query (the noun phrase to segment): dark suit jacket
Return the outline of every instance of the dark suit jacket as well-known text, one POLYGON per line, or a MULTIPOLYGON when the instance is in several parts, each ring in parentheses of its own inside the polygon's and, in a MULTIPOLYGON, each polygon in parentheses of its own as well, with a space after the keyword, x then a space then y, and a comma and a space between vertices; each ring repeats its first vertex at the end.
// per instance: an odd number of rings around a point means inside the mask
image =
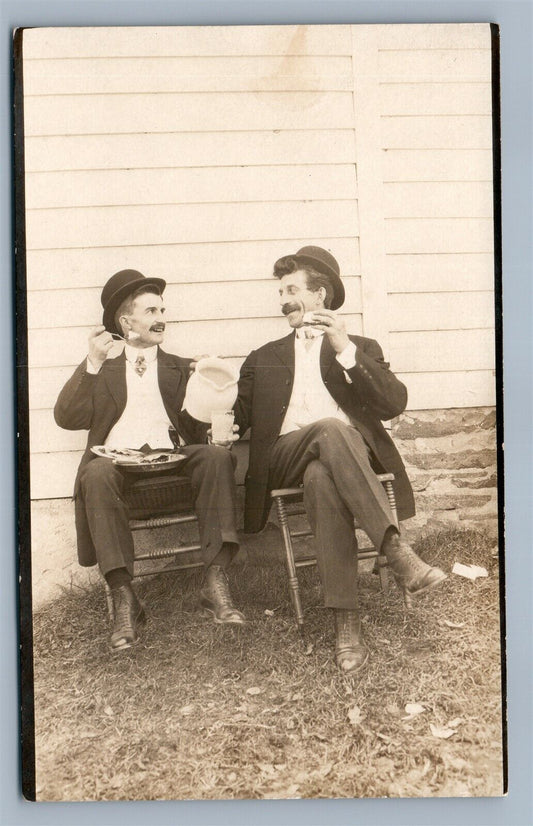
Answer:
MULTIPOLYGON (((109 433, 124 411, 127 397, 125 356, 123 352, 118 358, 105 360, 98 374, 87 373, 85 358, 60 392, 54 411, 55 420, 60 427, 70 430, 89 429, 86 449, 79 466, 74 489, 74 498, 78 494, 80 474, 86 463, 95 458, 90 447, 104 444, 109 433)), ((205 444, 208 426, 195 420, 186 412, 181 411, 192 360, 166 353, 159 348, 157 365, 159 387, 165 408, 171 422, 186 444, 205 444)), ((79 525, 85 525, 85 520, 77 517, 78 537, 78 552, 81 565, 91 565, 96 563, 93 545, 85 529, 79 529, 79 525)), ((77 508, 81 506, 77 500, 77 508)))
MULTIPOLYGON (((393 418, 404 411, 407 401, 407 390, 389 369, 379 344, 374 340, 358 336, 349 336, 357 347, 356 366, 347 371, 352 383, 346 381, 345 372, 338 362, 328 338, 324 336, 320 357, 321 374, 325 385, 333 398, 364 437, 375 458, 374 464, 377 472, 393 472, 396 478, 394 485, 400 520, 412 516, 415 511, 413 494, 402 460, 382 422, 393 418)), ((235 416, 242 435, 251 426, 250 459, 246 480, 245 519, 245 532, 256 532, 264 528, 270 507, 268 484, 269 466, 272 448, 279 434, 291 395, 294 378, 294 332, 285 337, 268 343, 250 354, 241 368, 238 399, 235 405, 235 416)))

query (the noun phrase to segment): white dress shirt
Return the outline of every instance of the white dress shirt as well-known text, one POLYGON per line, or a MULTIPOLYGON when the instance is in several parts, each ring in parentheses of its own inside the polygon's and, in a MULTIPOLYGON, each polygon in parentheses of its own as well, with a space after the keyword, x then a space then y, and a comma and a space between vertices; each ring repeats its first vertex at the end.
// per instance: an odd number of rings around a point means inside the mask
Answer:
MULTIPOLYGON (((106 446, 117 448, 139 448, 146 444, 153 448, 173 448, 169 434, 170 420, 164 406, 158 383, 157 356, 157 345, 146 349, 134 348, 126 343, 125 347, 126 365, 126 379, 127 399, 125 408, 121 416, 109 433, 105 442, 106 446), (134 365, 139 354, 145 357, 146 369, 142 377, 137 373, 134 365)), ((98 372, 92 366, 88 359, 88 372, 98 372)))
MULTIPOLYGON (((295 364, 294 383, 288 408, 279 435, 284 435, 324 418, 332 417, 350 425, 349 419, 332 397, 324 384, 320 369, 320 356, 323 332, 312 329, 313 338, 311 342, 305 338, 305 328, 297 328, 295 339, 295 364)), ((356 345, 351 341, 342 352, 336 355, 337 360, 345 371, 356 364, 356 345)), ((346 380, 351 383, 349 376, 345 373, 346 380)))

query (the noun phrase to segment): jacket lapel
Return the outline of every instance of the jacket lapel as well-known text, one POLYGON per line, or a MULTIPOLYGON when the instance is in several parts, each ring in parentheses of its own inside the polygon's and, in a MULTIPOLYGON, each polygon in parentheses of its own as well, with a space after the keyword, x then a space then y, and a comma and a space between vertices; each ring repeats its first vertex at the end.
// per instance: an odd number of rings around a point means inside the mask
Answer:
POLYGON ((172 421, 175 419, 181 408, 179 396, 179 390, 182 380, 182 374, 177 365, 164 351, 158 348, 158 382, 164 406, 172 421))
POLYGON ((338 363, 335 358, 336 355, 327 335, 324 333, 320 354, 320 365, 321 375, 324 381, 328 376, 328 374, 333 367, 339 367, 338 363))
POLYGON ((294 345, 295 333, 293 332, 286 337, 275 343, 273 347, 273 352, 282 363, 287 367, 294 379, 295 359, 294 345))
POLYGON ((108 390, 116 405, 118 414, 117 419, 122 415, 126 405, 127 395, 125 371, 126 361, 124 350, 121 355, 114 359, 109 361, 104 376, 108 390))
POLYGON ((326 335, 324 335, 320 356, 320 367, 322 379, 332 397, 345 413, 350 415, 350 393, 349 386, 344 377, 344 371, 336 359, 336 354, 326 335))

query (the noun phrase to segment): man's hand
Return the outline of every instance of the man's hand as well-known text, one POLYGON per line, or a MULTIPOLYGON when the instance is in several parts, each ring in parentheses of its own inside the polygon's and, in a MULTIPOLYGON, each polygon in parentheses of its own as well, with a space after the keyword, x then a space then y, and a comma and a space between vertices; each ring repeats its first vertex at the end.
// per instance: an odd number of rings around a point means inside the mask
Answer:
POLYGON ((233 445, 239 438, 239 433, 238 435, 239 427, 236 423, 233 426, 233 435, 229 441, 224 441, 224 442, 212 440, 212 430, 210 427, 207 431, 208 444, 212 444, 218 446, 222 446, 227 448, 231 450, 233 445))
POLYGON ((114 343, 113 339, 110 333, 108 333, 103 325, 99 325, 92 329, 89 335, 88 342, 89 346, 88 351, 88 356, 91 363, 96 370, 99 370, 106 359, 110 350, 114 343))
POLYGON ((328 337, 332 346, 336 353, 341 353, 350 342, 345 326, 344 319, 332 311, 324 308, 313 312, 314 327, 323 330, 328 337))

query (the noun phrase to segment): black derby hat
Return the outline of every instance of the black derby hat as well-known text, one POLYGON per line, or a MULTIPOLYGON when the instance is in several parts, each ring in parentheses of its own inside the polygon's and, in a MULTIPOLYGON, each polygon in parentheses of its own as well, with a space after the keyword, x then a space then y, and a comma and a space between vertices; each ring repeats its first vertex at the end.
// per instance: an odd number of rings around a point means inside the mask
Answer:
POLYGON ((340 277, 340 269, 338 263, 332 254, 320 247, 314 246, 305 246, 299 250, 296 254, 284 256, 275 262, 274 269, 279 265, 281 266, 287 259, 291 259, 301 264, 311 266, 316 270, 328 276, 333 289, 333 296, 330 309, 335 310, 343 305, 345 298, 345 289, 340 277))
POLYGON ((104 286, 101 295, 101 302, 104 310, 102 322, 108 332, 122 335, 122 331, 115 326, 115 315, 121 303, 130 295, 142 287, 154 287, 155 292, 162 294, 167 283, 162 279, 156 278, 148 278, 138 271, 130 269, 124 269, 111 276, 104 286))

